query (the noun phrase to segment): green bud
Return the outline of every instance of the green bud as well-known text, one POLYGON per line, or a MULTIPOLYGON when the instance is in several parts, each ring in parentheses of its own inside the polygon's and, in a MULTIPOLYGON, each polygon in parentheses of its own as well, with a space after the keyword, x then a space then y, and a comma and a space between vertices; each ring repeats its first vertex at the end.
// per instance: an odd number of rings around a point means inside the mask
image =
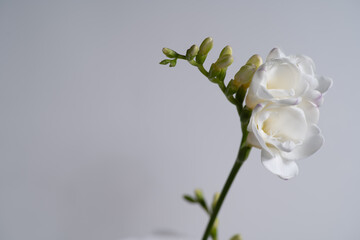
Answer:
POLYGON ((174 59, 170 60, 169 64, 170 62, 169 67, 175 67, 177 62, 177 59, 174 59))
POLYGON ((214 228, 217 228, 219 224, 219 220, 220 219, 216 218, 213 225, 214 228))
POLYGON ((215 240, 216 238, 217 240, 217 228, 215 228, 213 227, 210 232, 210 234, 211 238, 215 240))
POLYGON ((237 234, 233 236, 230 240, 242 240, 241 236, 238 234, 237 234))
POLYGON ((213 199, 212 205, 212 209, 214 209, 217 203, 220 196, 220 192, 219 194, 218 192, 214 194, 213 199))
POLYGON ((214 222, 214 224, 211 229, 210 234, 211 235, 213 239, 218 239, 216 238, 217 234, 217 230, 219 222, 218 218, 216 218, 214 222))
POLYGON ((212 48, 213 46, 213 41, 211 37, 209 37, 205 39, 201 44, 199 50, 199 55, 207 55, 212 48))
POLYGON ((196 57, 196 62, 200 64, 202 64, 204 63, 207 56, 207 55, 212 48, 213 44, 213 41, 211 37, 208 37, 201 43, 198 54, 196 57))
POLYGON ((234 85, 235 83, 238 87, 243 86, 244 88, 248 88, 249 87, 252 80, 252 78, 257 68, 256 65, 252 64, 247 64, 240 68, 240 70, 235 74, 234 81, 234 85))
POLYGON ((224 47, 220 54, 220 57, 227 54, 232 55, 232 48, 229 46, 225 46, 227 47, 224 47))
POLYGON ((246 64, 251 64, 249 65, 254 64, 256 67, 257 69, 262 63, 263 62, 261 56, 257 54, 256 54, 251 57, 249 59, 246 64))
POLYGON ((165 55, 170 58, 176 58, 178 55, 176 52, 168 48, 163 48, 162 50, 165 55))
POLYGON ((201 189, 195 189, 195 191, 194 192, 197 199, 197 200, 202 201, 200 200, 204 200, 204 198, 203 193, 201 189))
POLYGON ((170 63, 170 59, 166 59, 162 60, 159 64, 166 65, 169 63, 170 63))
POLYGON ((186 59, 189 61, 193 59, 198 53, 199 51, 199 47, 197 45, 193 45, 187 50, 186 55, 186 59))
POLYGON ((221 70, 215 63, 213 63, 210 68, 209 73, 209 77, 212 78, 213 78, 220 74, 221 70))
POLYGON ((233 59, 232 55, 228 54, 224 54, 226 55, 221 56, 216 62, 215 64, 221 69, 225 69, 232 64, 234 59, 233 59))
POLYGON ((238 90, 240 86, 233 80, 235 79, 231 79, 228 84, 226 90, 226 96, 229 96, 235 94, 238 90))

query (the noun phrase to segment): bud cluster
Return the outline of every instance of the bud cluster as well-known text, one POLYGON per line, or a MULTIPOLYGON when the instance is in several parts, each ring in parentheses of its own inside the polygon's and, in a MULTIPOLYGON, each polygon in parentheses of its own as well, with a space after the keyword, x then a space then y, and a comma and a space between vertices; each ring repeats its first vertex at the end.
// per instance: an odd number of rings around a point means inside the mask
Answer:
POLYGON ((233 79, 232 78, 226 86, 224 82, 226 74, 227 68, 233 63, 234 59, 232 55, 232 48, 229 46, 225 46, 222 50, 217 60, 211 64, 209 71, 206 70, 203 65, 207 57, 213 46, 213 41, 211 37, 208 37, 201 42, 200 47, 194 44, 187 50, 185 55, 180 54, 175 51, 168 48, 163 48, 163 53, 170 59, 165 59, 159 63, 165 65, 169 64, 170 67, 174 67, 179 59, 187 60, 191 64, 195 66, 212 82, 218 84, 220 88, 231 103, 237 105, 238 109, 241 109, 246 92, 252 80, 254 74, 258 68, 262 63, 262 58, 258 55, 253 55, 239 71, 235 75, 233 79))

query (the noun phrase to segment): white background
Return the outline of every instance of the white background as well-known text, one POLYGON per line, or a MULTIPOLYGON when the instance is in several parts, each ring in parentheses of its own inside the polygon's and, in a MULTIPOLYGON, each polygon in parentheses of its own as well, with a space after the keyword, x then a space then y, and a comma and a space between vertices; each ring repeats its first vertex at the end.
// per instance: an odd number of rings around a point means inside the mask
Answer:
POLYGON ((216 85, 211 84, 193 67, 182 60, 174 69, 157 64, 163 57, 161 47, 169 47, 183 53, 194 43, 199 44, 207 36, 213 36, 214 47, 205 66, 215 60, 223 46, 232 45, 235 60, 228 72, 231 77, 252 54, 257 53, 264 57, 276 45, 289 54, 302 53, 312 56, 317 66, 317 73, 334 78, 334 86, 326 96, 321 111, 320 126, 326 140, 324 146, 313 156, 299 162, 300 174, 295 179, 284 181, 267 171, 261 164, 259 150, 253 150, 234 183, 220 214, 220 239, 227 239, 239 231, 245 240, 318 240, 360 240, 360 203, 359 121, 359 105, 360 5, 358 1, 115 1, 2 1, 0 8, 0 240, 109 240, 167 232, 172 232, 199 239, 208 220, 200 208, 185 203, 181 198, 183 193, 191 193, 196 186, 202 188, 208 198, 221 189, 235 158, 241 135, 236 110, 226 100, 216 85))

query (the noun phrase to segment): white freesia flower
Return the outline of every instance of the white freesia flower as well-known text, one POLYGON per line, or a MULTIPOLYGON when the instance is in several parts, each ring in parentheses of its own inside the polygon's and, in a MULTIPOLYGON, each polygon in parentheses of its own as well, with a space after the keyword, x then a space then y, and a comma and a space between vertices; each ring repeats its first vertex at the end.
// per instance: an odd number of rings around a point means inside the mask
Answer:
POLYGON ((316 106, 312 105, 281 105, 270 102, 259 104, 254 108, 248 127, 249 135, 247 141, 253 146, 261 149, 261 159, 264 166, 273 173, 284 179, 290 179, 298 174, 298 167, 295 161, 309 156, 318 150, 321 146, 323 142, 323 138, 316 124, 318 119, 318 110, 316 106))
POLYGON ((326 77, 320 76, 315 74, 315 65, 311 58, 301 55, 285 56, 283 52, 278 48, 274 48, 269 54, 264 64, 259 67, 253 77, 246 100, 246 105, 253 109, 256 105, 265 101, 271 101, 279 104, 292 105, 299 104, 302 100, 307 101, 317 106, 321 105, 323 100, 322 95, 332 86, 332 80, 326 77))
POLYGON ((246 97, 246 105, 253 110, 252 114, 248 127, 249 135, 247 140, 250 145, 260 148, 262 150, 261 157, 263 165, 270 171, 284 179, 292 178, 298 174, 298 167, 295 161, 309 156, 318 150, 321 146, 323 142, 323 138, 317 125, 319 118, 319 111, 318 107, 323 103, 323 94, 332 86, 332 80, 315 74, 315 66, 313 62, 309 57, 301 55, 285 56, 279 49, 274 48, 269 54, 264 64, 260 66, 254 75, 246 97))

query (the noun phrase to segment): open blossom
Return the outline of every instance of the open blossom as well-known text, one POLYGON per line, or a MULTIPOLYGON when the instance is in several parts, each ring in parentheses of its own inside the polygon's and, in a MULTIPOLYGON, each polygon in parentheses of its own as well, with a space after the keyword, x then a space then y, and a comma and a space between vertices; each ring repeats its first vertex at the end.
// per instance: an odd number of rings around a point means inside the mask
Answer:
POLYGON ((319 111, 318 107, 323 103, 323 94, 332 86, 332 80, 315 74, 315 67, 313 61, 308 57, 302 55, 290 56, 285 56, 280 50, 275 48, 270 53, 267 58, 265 63, 258 68, 253 77, 246 100, 246 105, 254 109, 248 127, 249 135, 247 140, 250 145, 261 149, 261 157, 263 165, 273 173, 284 179, 290 179, 298 174, 298 167, 295 161, 310 156, 320 148, 323 142, 323 138, 317 125, 319 118, 319 111))
POLYGON ((249 134, 248 141, 251 145, 262 149, 261 156, 263 165, 270 171, 284 179, 292 178, 298 174, 298 167, 295 161, 309 156, 315 152, 321 147, 323 140, 320 130, 316 125, 317 117, 312 116, 312 112, 305 109, 300 105, 293 105, 289 106, 270 103, 257 104, 253 112, 248 127, 249 134))
POLYGON ((323 95, 331 86, 332 80, 326 77, 315 74, 315 65, 311 58, 303 55, 299 55, 285 56, 283 52, 278 48, 274 48, 269 54, 264 64, 261 65, 253 77, 246 100, 246 105, 251 108, 253 108, 259 103, 266 101, 289 105, 293 104, 297 104, 304 100, 308 101, 318 106, 323 102, 323 95))

